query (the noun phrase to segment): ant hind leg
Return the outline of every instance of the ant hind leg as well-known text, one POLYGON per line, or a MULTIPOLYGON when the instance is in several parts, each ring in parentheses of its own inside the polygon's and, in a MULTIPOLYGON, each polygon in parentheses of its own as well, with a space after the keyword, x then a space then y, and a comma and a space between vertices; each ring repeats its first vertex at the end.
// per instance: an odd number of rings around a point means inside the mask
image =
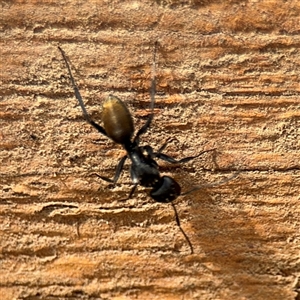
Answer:
POLYGON ((153 57, 152 74, 151 84, 150 91, 150 95, 151 101, 150 106, 151 112, 146 122, 138 131, 134 139, 134 143, 139 144, 139 137, 147 131, 150 126, 154 116, 154 106, 155 102, 156 86, 156 53, 158 45, 158 42, 155 42, 153 53, 153 57))
POLYGON ((72 74, 72 72, 66 55, 64 51, 61 47, 58 47, 61 53, 67 68, 74 91, 75 96, 82 110, 85 120, 95 128, 102 134, 106 136, 107 136, 107 134, 104 128, 92 120, 87 112, 81 95, 78 87, 72 74))

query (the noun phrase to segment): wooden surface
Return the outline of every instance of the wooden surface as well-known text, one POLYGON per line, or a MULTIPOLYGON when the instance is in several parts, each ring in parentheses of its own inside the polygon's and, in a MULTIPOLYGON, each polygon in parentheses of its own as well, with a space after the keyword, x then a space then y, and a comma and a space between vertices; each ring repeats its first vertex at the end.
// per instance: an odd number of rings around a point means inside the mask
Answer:
POLYGON ((0 128, 0 234, 1 256, 0 289, 1 299, 274 299, 300 299, 300 198, 299 143, 300 93, 300 1, 262 1, 2 1, 0 14, 1 30, 0 51, 1 75, 0 128), (204 189, 181 197, 175 202, 184 228, 195 249, 195 255, 189 255, 189 249, 175 222, 171 206, 152 202, 145 189, 139 188, 132 200, 122 201, 132 188, 127 166, 115 189, 92 175, 96 173, 112 177, 118 160, 125 153, 121 148, 99 134, 83 120, 80 108, 76 103, 64 63, 56 46, 62 46, 69 58, 88 110, 95 120, 101 121, 101 103, 111 92, 125 101, 134 115, 136 128, 144 123, 149 112, 149 92, 154 41, 159 41, 157 69, 157 91, 155 117, 152 128, 142 139, 142 144, 149 144, 157 149, 170 137, 174 138, 164 152, 178 159, 207 149, 218 148, 215 156, 208 153, 190 163, 173 166, 159 160, 162 173, 174 177, 185 191, 199 184, 213 182, 230 175, 237 169, 242 172, 238 178, 218 187, 204 189))

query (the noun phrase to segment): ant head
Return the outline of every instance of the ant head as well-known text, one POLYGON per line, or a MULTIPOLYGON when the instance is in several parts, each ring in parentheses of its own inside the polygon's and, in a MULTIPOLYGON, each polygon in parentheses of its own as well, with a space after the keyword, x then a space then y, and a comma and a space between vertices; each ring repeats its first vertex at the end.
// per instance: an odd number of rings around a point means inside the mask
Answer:
POLYGON ((166 203, 172 202, 174 200, 179 196, 181 192, 181 188, 179 184, 172 178, 168 176, 163 176, 150 192, 150 196, 157 202, 166 203))

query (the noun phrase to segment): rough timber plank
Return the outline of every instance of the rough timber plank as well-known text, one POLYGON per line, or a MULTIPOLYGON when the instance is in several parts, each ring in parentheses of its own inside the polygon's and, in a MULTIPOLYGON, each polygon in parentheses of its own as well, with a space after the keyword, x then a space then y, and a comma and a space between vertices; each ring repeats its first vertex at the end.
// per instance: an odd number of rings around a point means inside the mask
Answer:
POLYGON ((1 36, 0 45, 1 86, 0 91, 0 191, 1 299, 273 299, 300 299, 300 233, 299 165, 300 132, 299 128, 300 110, 300 5, 298 0, 286 1, 88 1, 2 1, 0 15, 1 36), (240 177, 224 185, 180 197, 176 202, 183 227, 193 243, 195 254, 190 256, 186 243, 175 224, 171 206, 153 203, 141 187, 132 200, 121 201, 130 191, 129 172, 125 172, 116 188, 109 189, 106 183, 91 175, 95 172, 112 177, 117 162, 124 152, 84 122, 70 86, 66 70, 57 47, 61 45, 69 57, 88 110, 100 122, 101 101, 111 92, 125 101, 133 112, 137 128, 146 121, 148 111, 153 42, 159 40, 160 47, 158 51, 156 114, 152 129, 143 138, 142 142, 158 147, 169 137, 175 138, 166 149, 167 153, 177 158, 192 155, 204 149, 217 148, 215 157, 208 154, 183 166, 171 166, 161 162, 161 171, 176 178, 185 190, 204 182, 212 182, 231 174, 237 169, 241 170, 240 177))

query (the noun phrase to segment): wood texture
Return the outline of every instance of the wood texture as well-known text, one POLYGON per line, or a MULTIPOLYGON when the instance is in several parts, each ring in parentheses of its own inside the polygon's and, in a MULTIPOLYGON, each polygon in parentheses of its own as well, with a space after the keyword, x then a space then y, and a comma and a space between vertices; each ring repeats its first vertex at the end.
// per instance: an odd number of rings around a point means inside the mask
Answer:
POLYGON ((284 1, 87 1, 2 1, 0 15, 1 32, 0 149, 0 236, 1 256, 0 289, 1 299, 287 299, 300 299, 300 217, 299 125, 300 111, 299 99, 300 89, 300 5, 298 0, 284 1), (169 138, 175 138, 167 145, 165 152, 176 158, 193 155, 205 149, 216 148, 216 154, 206 154, 190 163, 173 166, 159 161, 162 174, 168 174, 180 182, 184 191, 206 182, 210 183, 231 175, 237 169, 241 171, 239 178, 217 187, 204 189, 178 198, 176 204, 183 226, 195 249, 195 254, 190 256, 188 247, 176 225, 171 207, 153 202, 141 187, 131 200, 123 201, 132 187, 127 168, 114 189, 92 174, 113 175, 118 160, 125 152, 85 123, 72 91, 66 69, 57 47, 61 46, 68 56, 88 110, 95 120, 101 121, 101 104, 110 92, 124 100, 134 115, 136 128, 144 123, 149 113, 149 98, 153 45, 154 41, 159 41, 155 117, 151 130, 143 136, 142 143, 158 148, 169 138))

